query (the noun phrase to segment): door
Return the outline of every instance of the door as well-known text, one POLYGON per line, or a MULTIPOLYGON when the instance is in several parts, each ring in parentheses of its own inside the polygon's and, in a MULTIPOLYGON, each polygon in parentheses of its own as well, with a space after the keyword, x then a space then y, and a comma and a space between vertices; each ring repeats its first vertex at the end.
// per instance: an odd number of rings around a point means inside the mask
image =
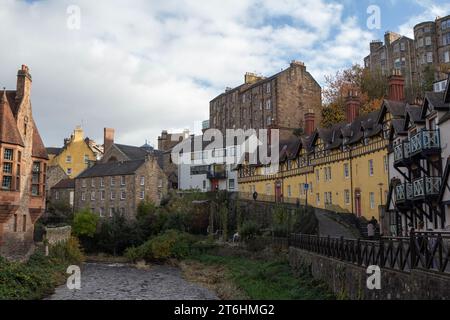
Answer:
POLYGON ((283 198, 282 191, 282 186, 281 181, 276 181, 275 186, 275 192, 276 202, 278 203, 282 202, 282 196, 283 198))

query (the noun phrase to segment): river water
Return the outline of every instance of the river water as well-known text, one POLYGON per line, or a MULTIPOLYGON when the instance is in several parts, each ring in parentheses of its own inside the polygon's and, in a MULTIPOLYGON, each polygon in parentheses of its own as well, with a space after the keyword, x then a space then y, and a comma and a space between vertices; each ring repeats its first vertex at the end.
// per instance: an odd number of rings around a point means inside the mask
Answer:
POLYGON ((147 270, 137 269, 129 265, 119 264, 109 264, 87 263, 82 266, 81 273, 81 290, 69 290, 66 285, 57 288, 54 294, 47 299, 52 300, 215 300, 219 298, 214 293, 209 290, 184 280, 180 270, 176 268, 167 266, 153 266, 147 270))

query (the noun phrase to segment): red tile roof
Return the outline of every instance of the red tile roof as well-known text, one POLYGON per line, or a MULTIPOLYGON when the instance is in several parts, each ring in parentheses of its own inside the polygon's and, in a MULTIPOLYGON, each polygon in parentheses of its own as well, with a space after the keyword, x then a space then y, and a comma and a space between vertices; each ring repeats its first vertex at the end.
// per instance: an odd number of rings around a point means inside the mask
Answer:
POLYGON ((17 124, 10 106, 7 95, 5 91, 1 94, 0 103, 0 142, 16 145, 24 146, 23 141, 17 127, 17 124))

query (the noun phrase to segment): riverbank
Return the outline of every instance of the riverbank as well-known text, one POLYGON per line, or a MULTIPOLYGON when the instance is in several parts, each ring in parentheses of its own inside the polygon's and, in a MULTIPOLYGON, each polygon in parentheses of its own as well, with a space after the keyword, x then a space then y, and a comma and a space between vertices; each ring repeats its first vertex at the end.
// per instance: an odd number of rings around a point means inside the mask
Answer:
POLYGON ((51 247, 49 256, 45 256, 43 247, 37 248, 35 253, 31 256, 27 262, 11 262, 0 257, 0 300, 39 300, 53 293, 55 287, 65 282, 67 276, 66 271, 68 266, 74 264, 80 264, 84 258, 79 248, 77 239, 71 239, 66 243, 51 247))
POLYGON ((270 253, 253 254, 240 249, 226 249, 193 256, 181 262, 180 266, 186 279, 204 286, 216 292, 219 297, 224 300, 326 300, 335 299, 335 297, 324 283, 313 279, 308 270, 304 270, 300 275, 295 276, 289 265, 287 258, 283 253, 274 254, 270 253))

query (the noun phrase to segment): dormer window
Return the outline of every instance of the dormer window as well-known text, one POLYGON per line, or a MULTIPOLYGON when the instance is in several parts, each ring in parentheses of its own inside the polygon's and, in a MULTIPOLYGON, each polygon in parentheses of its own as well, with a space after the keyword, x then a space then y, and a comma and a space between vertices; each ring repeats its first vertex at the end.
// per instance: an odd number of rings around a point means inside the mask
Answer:
POLYGON ((27 136, 27 129, 28 121, 28 117, 24 117, 24 136, 27 136))

